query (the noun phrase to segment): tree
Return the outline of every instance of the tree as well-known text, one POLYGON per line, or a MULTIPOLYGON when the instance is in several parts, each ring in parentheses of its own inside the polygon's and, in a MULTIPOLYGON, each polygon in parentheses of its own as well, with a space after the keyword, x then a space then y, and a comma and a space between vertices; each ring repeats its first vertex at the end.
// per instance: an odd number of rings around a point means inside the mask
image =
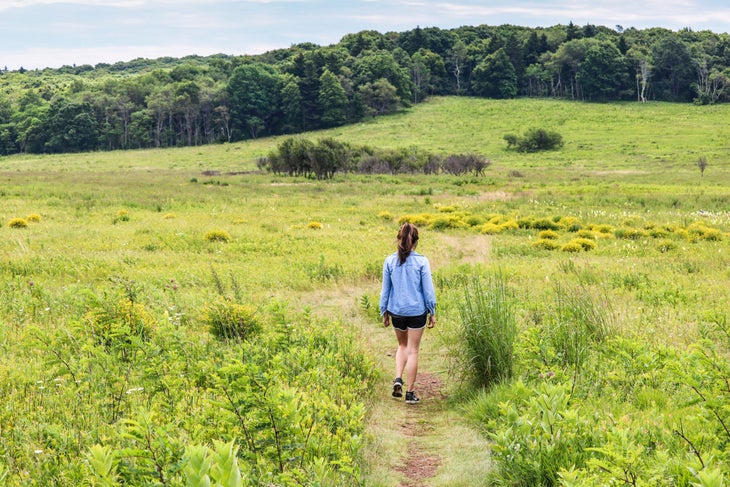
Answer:
MULTIPOLYGON (((412 96, 412 82, 408 69, 398 64, 395 57, 395 54, 387 51, 378 51, 365 54, 356 59, 353 65, 353 75, 356 85, 360 86, 381 79, 386 79, 390 84, 396 88, 397 95, 403 104, 409 104, 412 96)), ((406 56, 408 55, 401 50, 406 56)))
POLYGON ((472 89, 476 95, 495 98, 511 98, 517 95, 517 77, 513 66, 504 50, 501 48, 492 54, 486 57, 483 62, 474 69, 472 81, 472 89))
POLYGON ((694 64, 687 44, 674 35, 667 35, 655 44, 652 48, 655 68, 654 72, 655 88, 660 98, 672 101, 687 101, 691 99, 691 86, 694 64))
POLYGON ((233 72, 228 82, 227 89, 230 102, 230 109, 233 125, 240 128, 249 134, 251 138, 256 138, 263 133, 273 133, 275 120, 279 106, 279 74, 273 66, 261 63, 239 65, 233 72))
POLYGON ((282 76, 282 86, 280 96, 283 119, 282 131, 285 133, 298 132, 303 130, 304 124, 302 105, 302 95, 296 77, 290 74, 286 74, 282 76))
POLYGON ((701 176, 705 175, 704 174, 705 169, 707 168, 708 164, 706 156, 700 156, 697 161, 697 165, 701 172, 701 176))
POLYGON ((588 100, 606 101, 617 98, 622 86, 625 62, 624 57, 613 43, 609 41, 596 41, 590 43, 584 60, 580 66, 576 78, 582 88, 584 97, 588 100))
POLYGON ((458 38, 454 43, 449 56, 450 71, 453 75, 455 79, 456 85, 455 93, 458 95, 462 94, 462 89, 461 82, 463 74, 464 66, 467 56, 467 45, 460 39, 458 38))
POLYGON ((396 88, 387 80, 382 78, 372 83, 366 83, 360 87, 359 92, 362 98, 365 108, 367 114, 373 116, 382 115, 396 111, 399 105, 399 99, 397 95, 396 88))
POLYGON ((643 103, 646 102, 652 70, 651 61, 651 53, 648 48, 639 44, 635 44, 627 51, 627 57, 634 67, 635 73, 636 88, 637 100, 643 103))
POLYGON ((49 152, 79 152, 93 150, 97 147, 98 126, 91 106, 87 103, 72 102, 62 99, 58 99, 51 104, 45 124, 44 131, 48 137, 45 144, 45 150, 49 152))
POLYGON ((344 89, 340 83, 339 79, 331 72, 326 67, 320 79, 320 88, 318 100, 322 115, 321 120, 323 127, 332 127, 344 124, 347 120, 347 112, 348 100, 344 89))

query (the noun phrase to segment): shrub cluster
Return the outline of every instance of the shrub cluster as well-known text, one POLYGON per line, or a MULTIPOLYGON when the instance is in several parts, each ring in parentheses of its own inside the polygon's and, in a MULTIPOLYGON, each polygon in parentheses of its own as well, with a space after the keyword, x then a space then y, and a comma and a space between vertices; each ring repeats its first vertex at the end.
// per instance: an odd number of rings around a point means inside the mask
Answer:
POLYGON ((507 143, 507 148, 519 152, 534 152, 560 149, 564 144, 562 135, 554 131, 550 131, 539 128, 530 128, 521 136, 510 134, 505 135, 504 139, 507 143))
POLYGON ((480 154, 455 154, 444 157, 424 152, 414 147, 401 149, 377 149, 366 146, 357 147, 331 138, 324 138, 315 142, 301 138, 289 137, 280 143, 277 148, 258 161, 258 168, 278 174, 320 179, 329 179, 339 172, 355 172, 363 174, 391 174, 412 173, 461 175, 471 173, 477 176, 483 175, 485 169, 491 165, 491 161, 480 154))

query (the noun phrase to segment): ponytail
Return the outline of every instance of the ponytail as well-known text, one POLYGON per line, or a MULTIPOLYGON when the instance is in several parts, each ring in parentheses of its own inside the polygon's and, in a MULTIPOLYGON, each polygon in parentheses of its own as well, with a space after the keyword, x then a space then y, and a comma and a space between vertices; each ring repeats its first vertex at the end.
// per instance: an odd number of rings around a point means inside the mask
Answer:
POLYGON ((408 221, 401 226, 397 235, 398 251, 399 263, 402 265, 410 254, 412 250, 416 247, 418 240, 418 229, 408 221))

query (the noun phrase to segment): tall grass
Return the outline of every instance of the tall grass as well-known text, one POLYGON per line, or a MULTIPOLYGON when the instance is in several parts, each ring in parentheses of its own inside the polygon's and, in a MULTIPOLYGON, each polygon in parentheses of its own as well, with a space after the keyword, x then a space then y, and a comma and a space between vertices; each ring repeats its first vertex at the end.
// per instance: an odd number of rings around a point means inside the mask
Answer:
POLYGON ((508 294, 504 275, 498 273, 482 279, 475 277, 464 288, 464 299, 460 306, 461 325, 460 331, 463 347, 463 354, 460 358, 464 365, 466 375, 477 385, 487 387, 512 378, 514 365, 513 350, 518 331, 513 309, 513 303, 508 294))

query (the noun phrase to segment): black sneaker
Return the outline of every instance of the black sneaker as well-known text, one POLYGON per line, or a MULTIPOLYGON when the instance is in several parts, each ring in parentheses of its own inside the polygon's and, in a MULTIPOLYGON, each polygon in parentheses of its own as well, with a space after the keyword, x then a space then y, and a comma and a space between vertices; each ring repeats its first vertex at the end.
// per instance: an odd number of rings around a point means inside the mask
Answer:
POLYGON ((401 378, 396 378, 393 382, 392 396, 394 397, 398 397, 398 398, 402 397, 403 382, 401 378))
POLYGON ((420 400, 416 395, 414 391, 407 391, 406 393, 405 400, 406 404, 418 404, 420 400))

